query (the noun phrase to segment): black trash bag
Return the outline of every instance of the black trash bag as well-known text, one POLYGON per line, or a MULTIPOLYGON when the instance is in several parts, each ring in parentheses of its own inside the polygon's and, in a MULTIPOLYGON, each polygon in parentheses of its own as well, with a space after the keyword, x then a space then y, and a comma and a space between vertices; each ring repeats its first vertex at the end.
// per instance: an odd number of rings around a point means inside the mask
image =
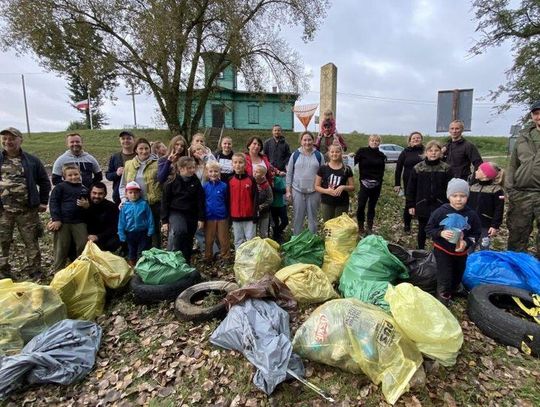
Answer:
POLYGON ((0 400, 7 397, 9 393, 22 385, 25 380, 30 384, 49 383, 70 384, 81 379, 87 375, 93 367, 101 340, 102 330, 100 326, 92 322, 66 319, 58 322, 29 341, 18 355, 5 357, 0 357, 0 400))
POLYGON ((422 290, 434 295, 436 294, 437 280, 437 266, 435 257, 432 251, 421 250, 408 250, 401 246, 393 243, 389 243, 388 246, 389 251, 402 261, 409 271, 409 279, 400 280, 400 282, 407 282, 422 289, 422 290))
POLYGON ((304 377, 304 368, 301 358, 292 351, 289 326, 289 314, 272 301, 249 298, 242 303, 232 306, 227 316, 210 337, 210 342, 223 348, 240 352, 258 369, 253 379, 254 384, 267 394, 271 394, 279 383, 291 377, 286 373, 289 368, 299 377, 304 377))

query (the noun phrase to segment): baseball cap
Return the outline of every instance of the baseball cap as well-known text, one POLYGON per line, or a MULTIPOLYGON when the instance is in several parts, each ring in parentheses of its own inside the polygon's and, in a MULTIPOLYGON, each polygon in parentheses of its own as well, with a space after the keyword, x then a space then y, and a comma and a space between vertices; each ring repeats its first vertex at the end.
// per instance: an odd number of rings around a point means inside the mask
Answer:
POLYGON ((135 138, 134 134, 132 132, 125 130, 124 130, 120 132, 118 137, 127 136, 131 136, 129 137, 135 138))
POLYGON ((141 190, 141 188, 137 182, 133 181, 130 181, 126 186, 126 191, 131 190, 141 190))
POLYGON ((535 111, 536 110, 540 109, 540 101, 536 101, 538 102, 533 103, 530 109, 530 111, 531 113, 535 111))
POLYGON ((22 133, 17 129, 13 127, 8 127, 0 132, 0 135, 8 135, 8 134, 12 135, 16 137, 20 137, 22 140, 23 136, 22 133))

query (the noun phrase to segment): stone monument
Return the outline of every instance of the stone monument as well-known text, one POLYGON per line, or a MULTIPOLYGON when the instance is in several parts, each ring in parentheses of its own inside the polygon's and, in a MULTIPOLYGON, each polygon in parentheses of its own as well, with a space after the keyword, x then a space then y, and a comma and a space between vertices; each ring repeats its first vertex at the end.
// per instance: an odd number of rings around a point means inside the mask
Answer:
POLYGON ((328 63, 321 67, 320 78, 320 104, 319 109, 321 118, 326 110, 331 110, 334 114, 334 119, 336 116, 336 110, 337 80, 337 67, 332 63, 328 63))

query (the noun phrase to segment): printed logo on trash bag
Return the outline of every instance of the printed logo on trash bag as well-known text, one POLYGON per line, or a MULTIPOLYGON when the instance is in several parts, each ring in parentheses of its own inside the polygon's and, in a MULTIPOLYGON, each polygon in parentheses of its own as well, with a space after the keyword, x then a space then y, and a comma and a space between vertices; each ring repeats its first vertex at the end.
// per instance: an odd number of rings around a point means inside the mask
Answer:
POLYGON ((389 322, 384 320, 377 324, 376 331, 376 339, 377 343, 385 347, 386 347, 392 344, 396 333, 394 326, 389 322))
POLYGON ((328 336, 328 332, 329 324, 328 318, 323 314, 319 317, 319 322, 317 326, 315 334, 315 338, 316 342, 321 343, 326 341, 328 336))

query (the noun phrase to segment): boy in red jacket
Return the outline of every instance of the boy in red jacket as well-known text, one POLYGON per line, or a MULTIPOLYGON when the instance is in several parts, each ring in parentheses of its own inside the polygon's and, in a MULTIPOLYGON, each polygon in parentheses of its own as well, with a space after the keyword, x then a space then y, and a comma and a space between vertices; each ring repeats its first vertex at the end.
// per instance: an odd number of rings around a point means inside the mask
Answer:
POLYGON ((257 217, 257 198, 258 194, 256 181, 245 172, 246 161, 243 153, 235 153, 232 158, 232 165, 234 174, 229 181, 230 203, 230 217, 232 221, 235 248, 237 249, 242 243, 255 237, 257 217))

